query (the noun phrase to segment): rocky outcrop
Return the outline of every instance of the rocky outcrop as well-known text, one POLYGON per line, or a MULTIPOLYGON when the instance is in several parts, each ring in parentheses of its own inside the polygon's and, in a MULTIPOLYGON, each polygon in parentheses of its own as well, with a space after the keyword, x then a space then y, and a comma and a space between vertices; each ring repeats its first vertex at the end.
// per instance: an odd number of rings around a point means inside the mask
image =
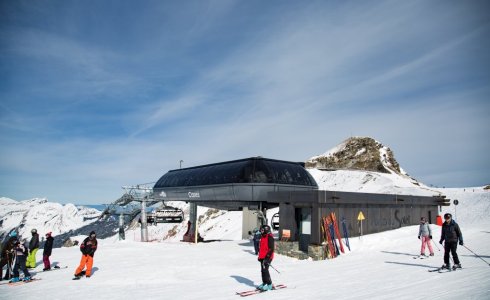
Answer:
POLYGON ((305 163, 306 168, 312 168, 334 170, 361 170, 388 173, 393 173, 404 174, 390 149, 377 141, 369 137, 351 137, 329 151, 322 155, 313 157, 305 163))

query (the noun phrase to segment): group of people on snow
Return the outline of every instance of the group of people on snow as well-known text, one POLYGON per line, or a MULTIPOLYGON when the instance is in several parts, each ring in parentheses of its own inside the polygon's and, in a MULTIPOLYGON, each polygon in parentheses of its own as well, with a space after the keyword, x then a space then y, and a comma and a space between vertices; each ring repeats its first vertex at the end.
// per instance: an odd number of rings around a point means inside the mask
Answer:
MULTIPOLYGON (((24 272, 24 279, 22 280, 28 281, 31 279, 31 275, 28 270, 36 267, 36 254, 40 246, 39 235, 36 229, 31 229, 31 238, 28 245, 26 239, 22 239, 17 235, 17 231, 14 230, 10 232, 6 241, 2 244, 2 248, 0 262, 0 280, 10 280, 11 282, 15 282, 19 281, 19 271, 24 272), (3 267, 7 265, 7 271, 4 278, 3 275, 3 267)), ((53 238, 50 231, 46 235, 46 240, 43 252, 44 270, 49 270, 50 266, 49 255, 50 257, 53 245, 53 238)))

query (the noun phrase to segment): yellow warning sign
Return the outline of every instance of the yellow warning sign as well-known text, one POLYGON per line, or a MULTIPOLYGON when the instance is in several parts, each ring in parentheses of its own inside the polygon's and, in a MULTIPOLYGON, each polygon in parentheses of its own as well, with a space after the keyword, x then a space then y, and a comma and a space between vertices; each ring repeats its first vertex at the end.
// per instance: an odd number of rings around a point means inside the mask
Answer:
POLYGON ((358 215, 357 220, 360 221, 365 220, 365 218, 361 210, 358 215))

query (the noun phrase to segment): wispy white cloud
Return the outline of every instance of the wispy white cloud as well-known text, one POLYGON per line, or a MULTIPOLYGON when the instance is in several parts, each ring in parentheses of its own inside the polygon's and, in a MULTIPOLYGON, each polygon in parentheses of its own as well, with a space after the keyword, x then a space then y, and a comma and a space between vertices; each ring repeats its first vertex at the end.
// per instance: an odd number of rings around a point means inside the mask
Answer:
MULTIPOLYGON (((253 4, 224 4, 217 9, 211 4, 184 10, 164 4, 129 35, 143 44, 135 46, 136 52, 91 43, 86 40, 40 30, 25 29, 9 49, 10 54, 53 63, 56 81, 30 87, 45 99, 60 92, 48 114, 30 111, 24 115, 17 106, 4 105, 2 117, 2 144, 14 145, 1 150, 2 155, 13 158, 0 161, 1 174, 18 172, 34 184, 41 173, 53 180, 65 183, 59 190, 77 189, 75 182, 81 182, 86 190, 96 191, 103 182, 112 191, 100 191, 97 200, 118 197, 120 185, 155 180, 169 169, 177 168, 180 160, 187 166, 257 155, 290 160, 303 160, 327 150, 351 135, 370 135, 393 148, 403 167, 416 177, 434 178, 441 169, 447 174, 486 158, 477 148, 488 145, 480 138, 490 133, 487 119, 489 90, 482 83, 490 74, 482 69, 486 56, 471 56, 471 51, 488 36, 488 23, 472 20, 459 9, 445 4, 434 10, 431 3, 416 1, 401 4, 388 1, 375 3, 314 3, 270 8, 265 4, 256 8, 253 4), (18 129, 38 129, 36 137, 22 134, 16 138, 7 124, 18 129), (465 149, 471 144, 471 155, 455 162, 453 157, 465 149), (187 22, 190 16, 200 13, 195 22, 187 22), (452 147, 455 139, 461 147, 452 147), (165 17, 153 18, 160 13, 165 17)), ((52 187, 32 184, 38 188, 53 191, 52 187)))

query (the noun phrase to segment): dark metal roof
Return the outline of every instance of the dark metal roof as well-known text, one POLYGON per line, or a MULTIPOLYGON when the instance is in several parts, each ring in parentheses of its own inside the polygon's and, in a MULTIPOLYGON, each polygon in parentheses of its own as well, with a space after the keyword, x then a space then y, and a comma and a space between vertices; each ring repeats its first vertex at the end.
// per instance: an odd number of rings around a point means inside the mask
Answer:
POLYGON ((246 207, 257 209, 259 202, 265 207, 277 206, 277 203, 267 204, 270 192, 317 190, 318 186, 313 178, 300 163, 276 160, 259 157, 249 158, 182 169, 172 170, 162 176, 153 187, 154 200, 193 202, 203 206, 232 210, 237 210, 246 207))
POLYGON ((243 159, 237 160, 205 165, 188 168, 172 170, 161 177, 155 184, 154 189, 169 187, 183 187, 238 183, 258 183, 295 185, 313 187, 317 188, 317 184, 313 177, 308 173, 300 163, 269 159, 257 157, 243 159))

